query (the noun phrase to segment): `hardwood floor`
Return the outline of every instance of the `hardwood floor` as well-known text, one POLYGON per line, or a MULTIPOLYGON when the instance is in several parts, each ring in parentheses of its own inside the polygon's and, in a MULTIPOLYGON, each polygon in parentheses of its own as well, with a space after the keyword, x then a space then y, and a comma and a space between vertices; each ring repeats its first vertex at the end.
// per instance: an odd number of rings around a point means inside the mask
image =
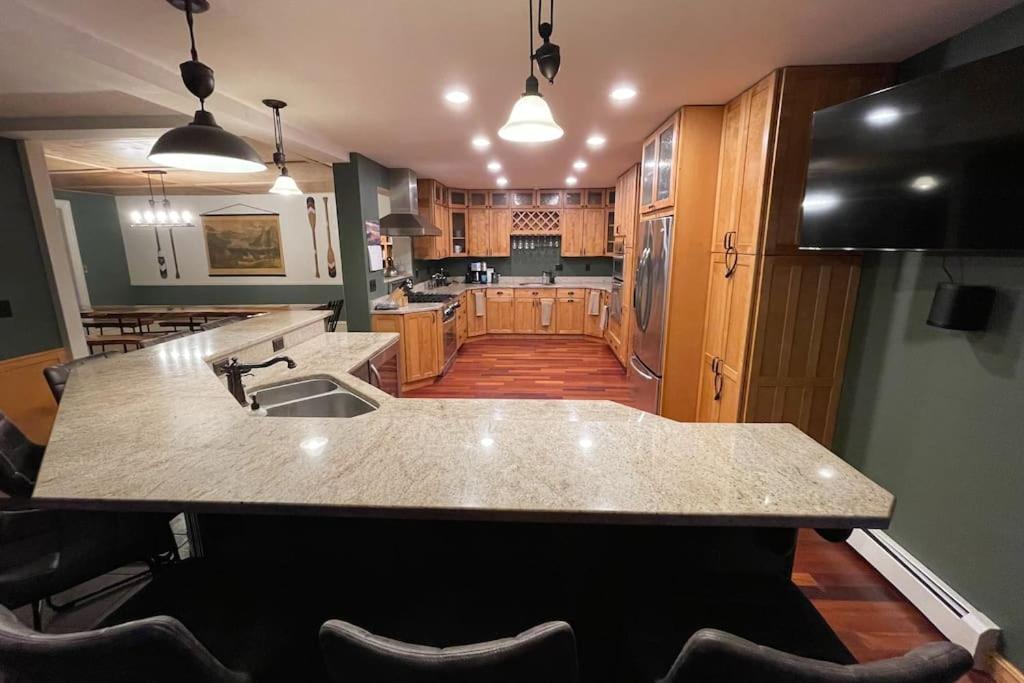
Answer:
POLYGON ((502 335, 469 340, 462 348, 449 372, 435 384, 408 392, 406 397, 580 399, 606 399, 628 404, 631 396, 625 371, 605 343, 599 339, 573 336, 569 337, 502 335))
MULTIPOLYGON (((448 374, 435 384, 407 393, 408 397, 592 399, 602 398, 629 404, 630 394, 625 372, 603 341, 587 338, 534 338, 509 335, 471 340, 464 345, 448 374)), ((923 643, 944 639, 928 620, 846 543, 828 543, 812 531, 801 531, 792 578, 856 658, 865 662, 897 656, 923 643)), ((984 674, 972 673, 964 681, 979 683, 993 680, 984 674)))

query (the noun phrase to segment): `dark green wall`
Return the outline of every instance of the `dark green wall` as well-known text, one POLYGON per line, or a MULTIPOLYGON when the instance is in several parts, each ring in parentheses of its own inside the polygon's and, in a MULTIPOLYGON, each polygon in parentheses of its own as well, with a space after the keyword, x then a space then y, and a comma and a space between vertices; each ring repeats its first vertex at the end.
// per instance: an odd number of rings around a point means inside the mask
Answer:
POLYGON ((35 219, 16 141, 0 137, 0 300, 9 300, 14 316, 0 319, 0 360, 63 346, 41 246, 35 225, 35 219))
MULTIPOLYGON (((936 329, 925 324, 936 283, 944 280, 940 256, 915 254, 868 254, 865 258, 834 448, 849 462, 895 494, 897 501, 890 535, 1004 629, 1005 653, 1018 667, 1024 666, 1024 531, 1024 367, 1024 257, 949 258, 949 267, 959 278, 962 264, 965 283, 996 286, 999 293, 989 330, 977 334, 936 329)), ((901 64, 901 75, 908 79, 1019 46, 1024 39, 1024 4, 1022 4, 901 64)))
POLYGON ((353 152, 348 163, 334 164, 335 195, 337 204, 343 277, 346 295, 347 324, 350 331, 370 331, 370 300, 387 293, 383 280, 383 270, 370 273, 364 222, 370 220, 379 220, 377 187, 389 187, 388 169, 369 158, 353 152))
POLYGON ((95 305, 130 305, 134 304, 171 305, 309 303, 325 303, 330 300, 344 297, 343 285, 259 285, 132 286, 115 199, 112 195, 61 191, 55 193, 56 198, 68 200, 71 204, 80 251, 85 268, 91 303, 95 305))
POLYGON ((84 267, 90 302, 94 305, 136 304, 130 278, 115 197, 111 195, 61 191, 55 191, 55 198, 70 201, 79 249, 84 267))

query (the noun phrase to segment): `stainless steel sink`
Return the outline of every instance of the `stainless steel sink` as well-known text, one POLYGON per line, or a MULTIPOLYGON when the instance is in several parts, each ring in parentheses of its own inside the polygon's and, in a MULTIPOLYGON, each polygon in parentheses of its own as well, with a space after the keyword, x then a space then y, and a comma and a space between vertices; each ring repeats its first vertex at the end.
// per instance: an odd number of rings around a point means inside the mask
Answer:
POLYGON ((375 404, 343 388, 332 380, 324 378, 316 378, 297 381, 257 390, 252 394, 269 417, 319 417, 348 418, 368 413, 378 409, 375 404))
POLYGON ((308 397, 322 395, 340 388, 338 384, 331 380, 319 378, 298 381, 257 390, 253 394, 260 405, 266 406, 280 404, 308 397))
POLYGON ((377 410, 375 406, 362 398, 344 390, 338 390, 330 393, 276 405, 266 408, 267 415, 271 417, 319 417, 348 418, 368 413, 377 410))

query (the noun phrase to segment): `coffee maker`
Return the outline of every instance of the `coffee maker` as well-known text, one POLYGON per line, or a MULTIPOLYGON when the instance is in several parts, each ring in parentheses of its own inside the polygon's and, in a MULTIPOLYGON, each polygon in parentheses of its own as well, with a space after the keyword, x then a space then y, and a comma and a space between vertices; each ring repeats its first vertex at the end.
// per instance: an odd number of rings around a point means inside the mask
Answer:
POLYGON ((470 262, 468 268, 465 281, 468 283, 477 284, 481 283, 483 279, 483 275, 487 270, 486 262, 479 261, 477 262, 470 262))

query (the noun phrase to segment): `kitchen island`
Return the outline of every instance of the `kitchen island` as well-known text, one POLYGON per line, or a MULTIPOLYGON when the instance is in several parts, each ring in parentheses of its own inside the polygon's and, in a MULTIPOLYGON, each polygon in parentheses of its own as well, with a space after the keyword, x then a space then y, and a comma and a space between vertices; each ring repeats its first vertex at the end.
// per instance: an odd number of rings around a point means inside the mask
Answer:
POLYGON ((840 536, 853 527, 886 527, 894 497, 792 426, 777 424, 682 424, 607 401, 395 399, 356 377, 370 359, 397 341, 392 333, 324 333, 323 312, 286 311, 269 314, 80 367, 70 377, 31 502, 32 506, 92 510, 189 512, 198 559, 159 576, 106 623, 167 612, 194 628, 215 652, 266 632, 295 634, 281 646, 283 667, 301 650, 305 661, 317 661, 312 634, 325 618, 339 617, 394 638, 440 645, 506 636, 548 619, 565 619, 576 629, 583 681, 651 680, 664 673, 686 638, 700 627, 715 626, 797 654, 847 662, 851 656, 790 579, 797 528, 812 527, 840 536), (330 380, 373 408, 352 418, 272 417, 238 404, 212 368, 230 357, 254 363, 278 354, 289 355, 298 367, 273 366, 246 380, 250 393, 307 378, 330 380), (225 619, 204 623, 191 610, 196 601, 215 606, 225 619))

